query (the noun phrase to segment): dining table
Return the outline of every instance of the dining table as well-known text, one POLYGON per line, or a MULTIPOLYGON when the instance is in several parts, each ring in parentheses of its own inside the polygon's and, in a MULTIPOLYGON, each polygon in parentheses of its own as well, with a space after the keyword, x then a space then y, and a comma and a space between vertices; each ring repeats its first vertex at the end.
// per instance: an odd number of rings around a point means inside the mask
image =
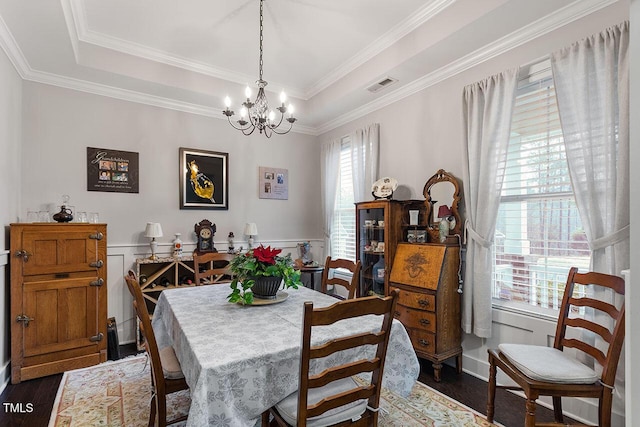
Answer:
MULTIPOLYGON (((152 324, 160 349, 172 345, 190 389, 191 403, 186 427, 218 426, 233 427, 253 427, 259 425, 261 413, 298 389, 304 301, 313 301, 314 308, 328 306, 337 302, 336 298, 302 286, 279 291, 275 300, 258 300, 252 305, 241 305, 228 302, 227 297, 231 291, 228 285, 209 285, 165 290, 160 295, 153 316, 152 324)), ((403 396, 409 394, 419 374, 419 363, 408 335, 402 323, 394 319, 392 326, 383 375, 383 386, 403 396)), ((371 315, 337 322, 329 326, 316 327, 312 335, 312 344, 318 344, 343 335, 379 329, 383 317, 371 315)), ((323 370, 328 363, 374 356, 375 346, 363 346, 355 350, 347 350, 317 361, 311 368, 315 373, 323 370)))

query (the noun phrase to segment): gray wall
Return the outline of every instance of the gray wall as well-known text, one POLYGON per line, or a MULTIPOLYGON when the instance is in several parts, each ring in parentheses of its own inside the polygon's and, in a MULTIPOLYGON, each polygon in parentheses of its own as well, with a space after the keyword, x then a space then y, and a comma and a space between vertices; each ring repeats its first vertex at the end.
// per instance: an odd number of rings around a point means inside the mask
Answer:
MULTIPOLYGON (((402 197, 421 198, 424 184, 440 167, 462 179, 463 153, 462 95, 464 86, 505 70, 534 62, 552 52, 583 38, 599 32, 628 18, 628 3, 620 2, 614 5, 574 22, 464 71, 411 96, 320 136, 321 141, 328 141, 347 133, 352 129, 374 122, 380 122, 381 136, 380 175, 394 177, 404 187, 402 197)), ((484 379, 488 378, 487 348, 497 347, 500 342, 513 342, 546 345, 553 340, 555 332, 555 319, 523 315, 503 310, 493 309, 493 337, 489 339, 480 339, 472 335, 465 335, 463 339, 463 364, 465 371, 484 379)), ((581 418, 597 422, 596 407, 585 399, 572 399, 563 403, 564 409, 581 418)), ((617 406, 613 425, 621 425, 624 421, 624 410, 617 406)), ((500 377, 499 381, 507 381, 507 377, 500 377)))
MULTIPOLYGON (((19 183, 20 172, 19 167, 21 155, 20 144, 21 139, 22 91, 22 80, 5 54, 0 49, 0 115, 0 224, 8 230, 8 225, 18 220, 21 190, 19 183)), ((10 379, 9 363, 10 359, 9 310, 9 283, 8 278, 9 244, 7 231, 0 242, 0 389, 10 379)))

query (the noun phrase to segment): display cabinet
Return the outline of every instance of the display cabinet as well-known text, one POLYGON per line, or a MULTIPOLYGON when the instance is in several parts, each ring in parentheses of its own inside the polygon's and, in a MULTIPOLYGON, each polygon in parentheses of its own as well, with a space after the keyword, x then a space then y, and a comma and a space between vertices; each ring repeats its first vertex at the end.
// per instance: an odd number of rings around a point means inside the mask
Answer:
POLYGON ((418 209, 425 204, 417 200, 390 200, 383 199, 356 203, 356 236, 357 250, 356 254, 357 260, 361 261, 362 267, 358 292, 358 296, 365 296, 375 294, 384 295, 388 294, 388 272, 394 257, 396 246, 402 239, 408 223, 408 211, 414 208, 418 209))

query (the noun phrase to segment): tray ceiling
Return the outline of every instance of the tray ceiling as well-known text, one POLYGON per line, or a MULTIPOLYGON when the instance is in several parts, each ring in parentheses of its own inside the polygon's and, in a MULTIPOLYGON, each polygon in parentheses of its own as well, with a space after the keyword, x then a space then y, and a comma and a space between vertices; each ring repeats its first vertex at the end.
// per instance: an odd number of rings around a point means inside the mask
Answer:
MULTIPOLYGON (((352 0, 264 0, 264 77, 272 91, 286 90, 293 99, 299 119, 298 131, 318 134, 416 91, 495 54, 492 50, 510 48, 615 2, 611 0, 435 0, 400 0, 386 1, 352 0), (366 89, 387 77, 399 80, 375 93, 366 89)), ((48 0, 32 1, 0 0, 0 41, 23 78, 129 100, 221 118, 222 99, 229 94, 237 105, 246 83, 253 86, 258 74, 258 0, 135 0, 48 0)), ((275 103, 276 95, 268 94, 275 103)))

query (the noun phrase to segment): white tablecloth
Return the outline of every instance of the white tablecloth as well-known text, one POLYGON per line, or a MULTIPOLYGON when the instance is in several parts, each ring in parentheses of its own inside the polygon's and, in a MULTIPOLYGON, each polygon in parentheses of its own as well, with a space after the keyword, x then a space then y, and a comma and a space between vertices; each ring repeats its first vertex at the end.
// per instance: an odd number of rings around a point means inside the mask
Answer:
MULTIPOLYGON (((298 389, 298 384, 303 302, 314 301, 314 307, 327 306, 338 301, 334 298, 303 287, 287 290, 288 298, 279 304, 256 306, 244 306, 228 303, 226 298, 230 291, 227 285, 211 285, 162 291, 153 316, 153 326, 160 349, 172 344, 191 391, 192 401, 187 423, 189 427, 215 426, 255 426, 263 411, 298 389)), ((404 326, 394 319, 387 355, 383 380, 384 386, 402 395, 409 393, 419 374, 419 364, 404 326)), ((313 342, 321 342, 341 335, 341 331, 368 330, 380 325, 381 316, 369 316, 366 320, 342 321, 332 326, 324 327, 312 336, 313 342)), ((353 359, 353 355, 339 353, 336 357, 353 359)), ((311 369, 323 369, 319 364, 311 369)))

